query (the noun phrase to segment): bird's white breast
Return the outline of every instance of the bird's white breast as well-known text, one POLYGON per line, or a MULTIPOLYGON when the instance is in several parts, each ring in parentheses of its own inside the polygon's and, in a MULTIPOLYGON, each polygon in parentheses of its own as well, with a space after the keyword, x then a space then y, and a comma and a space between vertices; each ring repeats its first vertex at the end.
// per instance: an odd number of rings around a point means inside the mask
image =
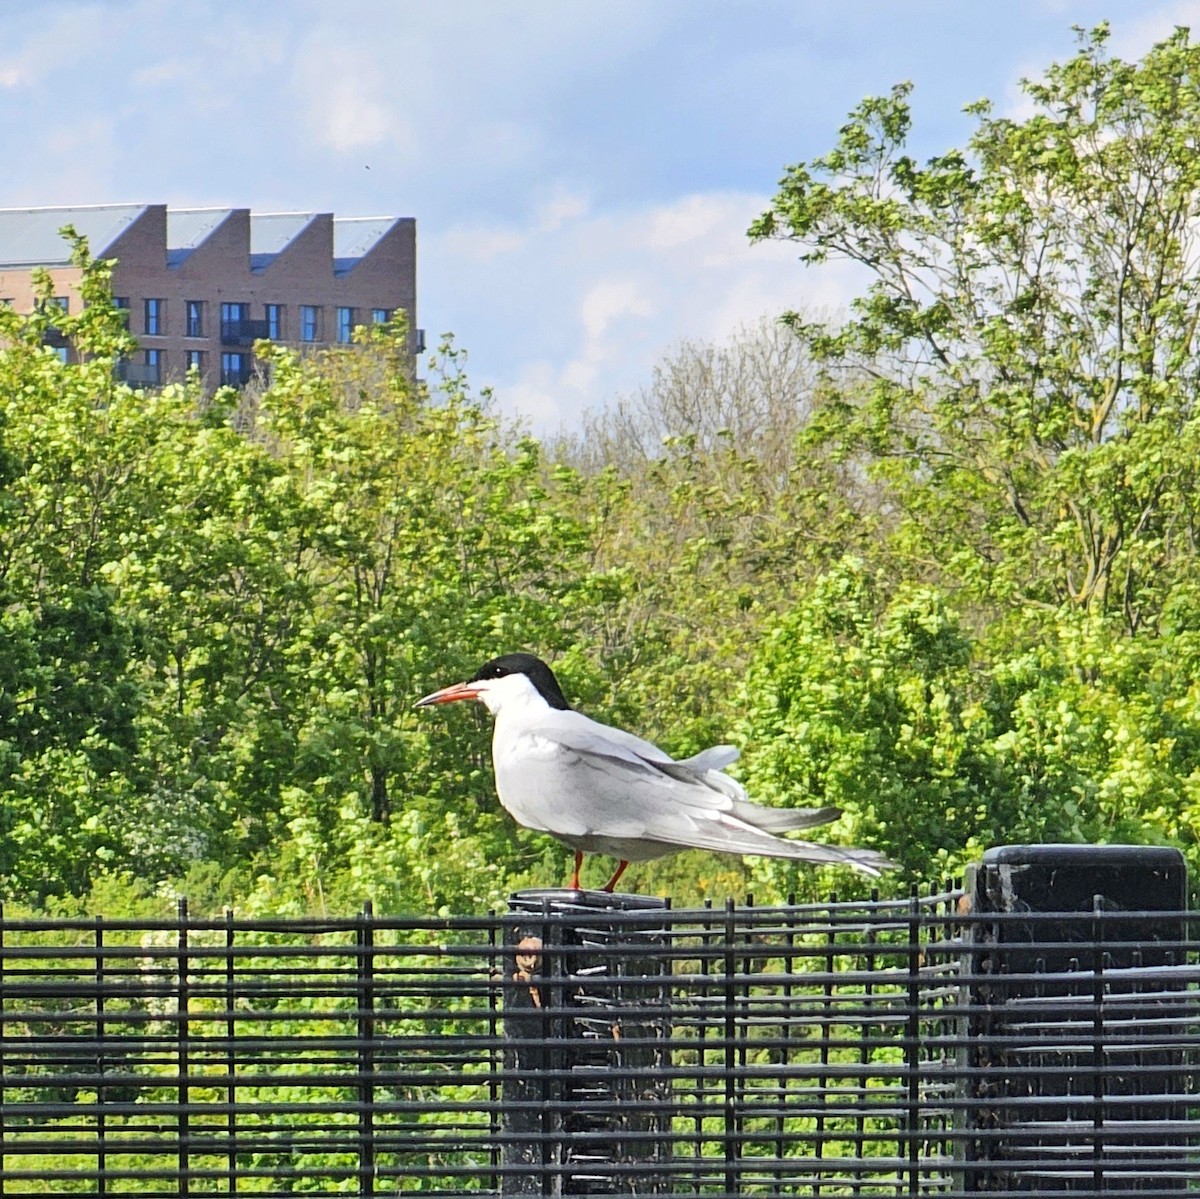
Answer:
POLYGON ((558 743, 546 737, 523 731, 513 721, 497 720, 492 748, 497 791, 502 804, 518 822, 529 827, 561 835, 579 835, 589 831, 586 798, 579 793, 577 780, 572 780, 569 759, 573 756, 558 743))

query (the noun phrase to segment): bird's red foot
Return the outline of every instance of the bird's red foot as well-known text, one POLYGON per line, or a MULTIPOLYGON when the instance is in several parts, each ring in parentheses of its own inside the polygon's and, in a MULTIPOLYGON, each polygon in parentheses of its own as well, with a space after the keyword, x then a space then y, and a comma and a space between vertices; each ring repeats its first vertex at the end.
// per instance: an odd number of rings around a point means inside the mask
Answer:
POLYGON ((626 860, 620 860, 615 871, 603 888, 606 893, 612 893, 617 883, 627 868, 630 863, 626 860))
POLYGON ((584 856, 582 852, 577 850, 575 853, 573 872, 567 886, 569 890, 581 890, 580 876, 580 872, 584 856))

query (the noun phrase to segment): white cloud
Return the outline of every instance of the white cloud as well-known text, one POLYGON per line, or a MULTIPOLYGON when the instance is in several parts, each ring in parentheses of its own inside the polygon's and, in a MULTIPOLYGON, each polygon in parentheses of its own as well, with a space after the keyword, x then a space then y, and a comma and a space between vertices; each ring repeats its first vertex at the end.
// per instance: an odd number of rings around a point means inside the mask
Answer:
POLYGON ((603 338, 618 321, 631 317, 650 317, 655 315, 655 308, 646 295, 647 280, 634 275, 603 278, 588 287, 579 305, 580 321, 589 342, 596 342, 603 338))
POLYGON ((31 88, 63 76, 64 69, 74 67, 106 43, 105 34, 116 32, 124 23, 119 13, 112 13, 112 24, 106 27, 104 14, 93 9, 80 9, 73 6, 56 10, 43 6, 22 16, 34 14, 36 19, 5 38, 11 54, 0 63, 0 85, 9 88, 31 88))
POLYGON ((444 244, 450 253, 467 261, 485 263, 502 256, 510 256, 520 251, 529 241, 530 233, 509 228, 497 227, 459 227, 450 230, 444 237, 444 244))
POLYGON ((589 204, 586 196, 559 186, 549 198, 537 205, 536 227, 538 232, 543 234, 555 232, 565 224, 585 216, 588 212, 589 204))
POLYGON ((863 284, 862 272, 844 263, 812 271, 799 265, 795 248, 785 243, 750 244, 745 233, 750 221, 768 204, 767 196, 719 192, 692 194, 611 214, 598 212, 586 197, 575 194, 558 224, 544 222, 550 199, 535 204, 525 224, 505 229, 457 230, 426 245, 423 257, 440 279, 448 280, 464 322, 455 331, 479 363, 510 361, 509 368, 488 378, 501 408, 544 432, 573 422, 583 410, 598 408, 650 382, 654 365, 682 339, 722 340, 738 327, 792 308, 835 309, 844 306, 863 284), (476 297, 476 304, 462 304, 464 295, 476 297))
POLYGON ((194 76, 194 70, 187 60, 179 57, 173 57, 135 70, 131 76, 131 81, 135 86, 152 87, 178 86, 185 82, 191 82, 194 76))
POLYGON ((1138 14, 1137 18, 1114 21, 1110 47, 1115 55, 1131 60, 1142 57, 1151 46, 1168 38, 1177 26, 1185 26, 1193 29, 1193 35, 1200 31, 1200 4, 1193 0, 1179 0, 1175 3, 1163 5, 1152 11, 1138 14))
POLYGON ((340 153, 358 151, 390 142, 403 150, 409 149, 413 141, 409 123, 389 97, 386 80, 380 68, 378 56, 362 45, 311 40, 294 65, 297 90, 303 96, 308 127, 320 143, 340 153))
POLYGON ((690 243, 707 245, 712 238, 722 239, 728 232, 730 212, 728 203, 722 196, 704 195, 690 195, 672 204, 660 207, 651 215, 645 235, 645 245, 652 251, 667 251, 690 243))

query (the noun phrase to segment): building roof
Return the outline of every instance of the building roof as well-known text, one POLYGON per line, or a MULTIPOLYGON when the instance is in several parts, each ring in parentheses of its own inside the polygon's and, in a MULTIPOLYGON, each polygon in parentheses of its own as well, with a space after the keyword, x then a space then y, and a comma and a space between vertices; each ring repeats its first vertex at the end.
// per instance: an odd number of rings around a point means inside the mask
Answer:
MULTIPOLYGON (((102 258, 119 237, 152 206, 141 204, 104 205, 13 209, 0 209, 0 267, 68 266, 72 249, 57 231, 69 223, 87 239, 92 255, 102 258)), ((247 210, 224 207, 166 208, 166 254, 168 267, 178 267, 234 213, 247 210)), ((403 217, 333 217, 333 269, 336 276, 346 276, 399 224, 403 217)), ((319 215, 312 212, 249 213, 250 241, 250 270, 261 274, 319 215)))
POLYGON ((229 217, 233 208, 167 208, 167 262, 169 267, 177 267, 229 217))
POLYGON ((250 229, 251 270, 257 273, 264 272, 278 254, 282 252, 312 221, 316 214, 309 212, 282 212, 250 215, 250 229))
POLYGON ((58 231, 68 223, 87 239, 90 251, 95 257, 103 257, 106 251, 150 206, 142 204, 115 204, 109 205, 8 209, 0 209, 0 267, 68 266, 72 248, 58 231))
POLYGON ((309 212, 282 212, 278 213, 251 214, 251 253, 276 254, 282 251, 314 218, 316 214, 309 212))
POLYGON ((344 218, 335 217, 333 222, 334 230, 334 273, 339 276, 349 273, 400 220, 396 217, 366 217, 344 218))

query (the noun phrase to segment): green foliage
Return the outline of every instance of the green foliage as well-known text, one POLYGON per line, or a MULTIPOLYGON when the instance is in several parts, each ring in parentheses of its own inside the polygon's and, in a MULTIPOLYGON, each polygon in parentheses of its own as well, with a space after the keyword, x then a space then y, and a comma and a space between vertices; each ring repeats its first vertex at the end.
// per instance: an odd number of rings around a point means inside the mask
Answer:
MULTIPOLYGON (((1115 624, 1065 610, 1042 627, 1042 643, 1016 653, 970 636, 943 596, 928 587, 898 587, 892 594, 851 562, 822 578, 811 596, 770 628, 747 678, 740 740, 750 747, 743 776, 755 796, 786 806, 816 795, 847 810, 836 830, 848 843, 876 845, 902 864, 912 882, 956 875, 990 845, 1070 841, 1179 844, 1197 866, 1195 787, 1200 776, 1200 724, 1196 723, 1195 659, 1158 638, 1131 639, 1115 624)), ((753 867, 755 881, 771 893, 813 893, 795 867, 765 861, 753 867)), ((907 881, 900 876, 886 883, 893 890, 907 881)))
MULTIPOLYGON (((528 648, 553 659, 572 700, 589 713, 639 730, 680 755, 732 738, 745 748, 742 776, 757 799, 780 804, 839 803, 846 815, 824 836, 884 848, 904 866, 885 888, 957 872, 991 842, 1164 839, 1195 853, 1200 781, 1196 559, 1200 295, 1196 285, 1200 52, 1181 30, 1132 65, 1109 56, 1104 27, 1082 35, 1078 54, 1027 84, 1029 116, 999 119, 981 102, 969 144, 919 164, 907 150, 911 118, 907 86, 858 106, 829 154, 789 169, 753 236, 791 239, 809 262, 850 256, 875 279, 840 324, 792 313, 787 330, 745 332, 723 347, 685 346, 662 364, 646 391, 551 450, 503 423, 469 387, 463 353, 449 340, 415 379, 404 322, 360 332, 356 347, 303 358, 264 343, 271 383, 258 393, 203 396, 194 383, 141 393, 114 382, 112 367, 133 345, 107 294, 109 267, 76 248, 87 305, 73 317, 50 310, 0 313, 0 852, 6 896, 40 904, 92 902, 114 878, 146 881, 145 903, 189 890, 210 905, 279 912, 338 911, 371 897, 381 909, 473 910, 502 903, 508 889, 561 879, 567 854, 549 838, 516 828, 495 802, 484 713, 412 711, 418 694, 463 677, 499 649, 528 648), (63 364, 43 344, 52 326, 78 349, 79 363, 63 364)), ((693 901, 751 887, 761 900, 861 885, 830 873, 686 853, 636 870, 633 885, 693 901)))
POLYGON ((825 366, 825 396, 812 441, 867 462, 903 516, 903 537, 895 546, 905 573, 935 566, 942 580, 996 605, 1071 605, 1118 614, 1131 632, 1156 623, 1171 594, 1191 573, 1190 529, 1196 521, 1197 351, 1196 221, 1200 168, 1193 146, 1200 131, 1200 50, 1181 29, 1133 65, 1106 55, 1106 27, 1082 35, 1079 55, 1024 86, 1034 113, 1021 120, 994 117, 986 103, 972 106, 979 125, 967 148, 917 163, 905 148, 911 119, 906 86, 856 108, 829 155, 788 169, 771 209, 754 224, 751 235, 795 240, 809 263, 844 256, 866 266, 875 280, 838 328, 792 317, 793 325, 825 366))
POLYGON ((1195 655, 1198 389, 1196 216, 1200 210, 1200 49, 1181 28, 1134 64, 1109 56, 1104 25, 1081 34, 1078 54, 1024 85, 1031 112, 1019 119, 996 117, 986 101, 970 106, 977 126, 967 146, 918 163, 907 150, 911 119, 907 85, 858 106, 829 154, 789 168, 751 237, 792 240, 810 264, 847 257, 870 271, 872 282, 839 324, 786 317, 820 367, 812 418, 799 436, 806 453, 831 459, 873 482, 884 521, 854 546, 867 567, 830 574, 763 640, 747 697, 748 779, 781 799, 815 788, 847 806, 847 834, 880 842, 915 876, 929 876, 932 861, 954 872, 991 842, 1170 840, 1197 861, 1195 655))
POLYGON ((574 471, 548 469, 536 442, 510 434, 471 394, 452 343, 431 366, 434 390, 414 381, 403 325, 363 332, 360 347, 309 360, 263 344, 272 384, 249 405, 202 395, 191 384, 142 393, 112 381, 112 365, 131 345, 107 294, 107 268, 78 249, 88 307, 76 318, 53 317, 82 360, 68 365, 42 347, 50 313, 3 314, 7 347, 0 354, 3 444, 0 638, 0 857, 7 895, 39 902, 86 894, 96 879, 124 871, 151 880, 179 880, 206 862, 214 903, 236 884, 241 902, 307 910, 374 897, 390 906, 427 909, 496 902, 504 884, 493 863, 514 858, 516 873, 546 852, 543 837, 514 853, 512 825, 493 802, 485 723, 470 713, 435 722, 411 709, 416 696, 473 668, 501 645, 529 645, 550 656, 574 642, 572 629, 605 596, 587 561, 590 543, 574 471))
MULTIPOLYGON (((450 914, 501 907, 509 890, 561 881, 569 854, 550 838, 517 828, 494 800, 486 714, 462 704, 432 718, 411 704, 502 650, 530 649, 552 659, 570 699, 593 716, 639 730, 681 756, 726 739, 743 746, 740 776, 755 800, 778 805, 839 804, 845 815, 813 837, 883 849, 902 867, 878 885, 890 894, 959 873, 989 845, 1069 841, 1173 843, 1200 870, 1200 634, 1197 218, 1200 214, 1200 50, 1180 30, 1133 65, 1109 57, 1104 26, 1082 35, 1079 54, 1026 85, 1031 115, 1000 119, 981 101, 969 145, 918 164, 907 151, 911 114, 905 85, 856 108, 830 154, 790 168, 752 236, 791 239, 810 263, 849 256, 875 281, 836 325, 793 312, 788 329, 747 334, 722 347, 685 346, 661 365, 649 389, 550 450, 503 423, 468 385, 464 354, 448 339, 416 380, 403 321, 358 332, 358 346, 304 358, 263 343, 271 382, 260 393, 203 395, 194 381, 145 393, 114 382, 113 365, 134 347, 108 292, 110 267, 74 244, 86 307, 70 317, 52 308, 49 278, 32 315, 0 309, 0 891, 11 912, 167 916, 181 894, 197 909, 280 915, 376 910, 450 914), (44 347, 52 327, 79 351, 70 365, 44 347)), ((632 869, 632 886, 690 903, 751 890, 759 901, 860 894, 874 884, 850 873, 690 852, 632 869)), ((611 863, 594 863, 586 880, 599 885, 611 863)))
MULTIPOLYGON (((815 795, 846 810, 836 830, 847 843, 877 845, 902 864, 914 882, 928 878, 932 861, 945 864, 975 837, 986 843, 1005 834, 1005 815, 995 804, 994 768, 988 753, 990 726, 980 700, 970 640, 938 594, 928 588, 909 588, 889 597, 857 566, 851 562, 823 577, 808 598, 774 625, 761 643, 745 685, 744 716, 738 738, 749 747, 743 775, 748 788, 762 801, 799 806, 815 795)), ((783 890, 807 890, 794 867, 771 863, 758 872, 783 890)))

